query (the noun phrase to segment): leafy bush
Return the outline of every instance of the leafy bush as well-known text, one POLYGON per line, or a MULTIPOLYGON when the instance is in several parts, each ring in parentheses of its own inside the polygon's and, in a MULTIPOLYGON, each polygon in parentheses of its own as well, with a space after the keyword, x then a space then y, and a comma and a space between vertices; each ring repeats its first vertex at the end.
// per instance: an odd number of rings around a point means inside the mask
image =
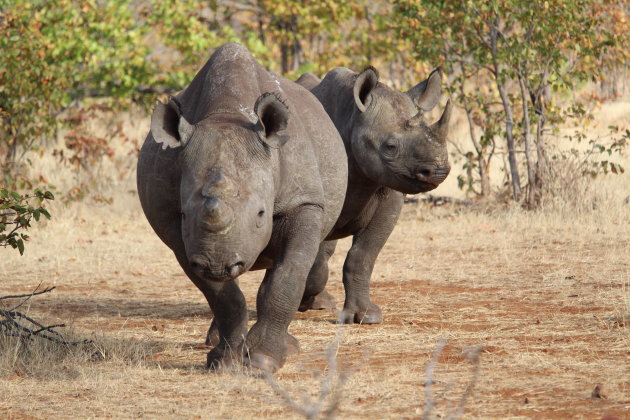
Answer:
POLYGON ((42 216, 50 220, 51 216, 44 206, 45 201, 55 199, 51 191, 36 189, 32 195, 22 195, 14 191, 10 191, 6 189, 0 189, 0 246, 5 247, 10 246, 19 251, 22 256, 25 249, 25 243, 30 237, 21 231, 31 228, 31 221, 34 219, 37 223, 42 216))

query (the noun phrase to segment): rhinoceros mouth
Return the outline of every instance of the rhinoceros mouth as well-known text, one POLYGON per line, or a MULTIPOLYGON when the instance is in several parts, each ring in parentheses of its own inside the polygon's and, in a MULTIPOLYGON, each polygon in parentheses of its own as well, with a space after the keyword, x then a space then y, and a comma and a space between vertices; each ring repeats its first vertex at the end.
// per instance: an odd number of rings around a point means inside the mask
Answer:
POLYGON ((401 188, 395 188, 398 190, 406 194, 414 194, 426 192, 430 191, 436 188, 440 184, 428 181, 422 180, 416 177, 404 176, 403 178, 406 185, 401 188))
POLYGON ((195 274, 201 278, 206 280, 219 282, 232 280, 234 279, 246 271, 244 263, 240 261, 236 263, 223 265, 213 264, 209 264, 205 258, 198 256, 193 256, 190 261, 190 265, 195 274))

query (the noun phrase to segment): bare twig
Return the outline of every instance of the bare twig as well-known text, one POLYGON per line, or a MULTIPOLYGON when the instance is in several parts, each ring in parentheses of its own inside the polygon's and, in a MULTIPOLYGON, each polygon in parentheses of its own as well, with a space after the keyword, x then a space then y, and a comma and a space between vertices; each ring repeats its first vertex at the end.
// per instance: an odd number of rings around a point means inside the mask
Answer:
MULTIPOLYGON (((18 295, 0 296, 0 300, 9 299, 17 299, 25 297, 25 298, 29 298, 32 296, 41 295, 49 292, 58 286, 50 286, 45 289, 38 292, 27 293, 22 295, 18 295)), ((36 290, 40 287, 38 286, 34 289, 36 290)))
POLYGON ((425 385, 425 406, 423 411, 422 420, 429 420, 430 418, 434 403, 432 392, 433 377, 434 371, 440 355, 444 348, 446 343, 446 338, 441 338, 436 348, 433 353, 432 357, 426 369, 424 387, 425 385))
MULTIPOLYGON (((445 417, 448 420, 455 420, 460 419, 463 415, 466 403, 473 391, 478 379, 480 367, 480 363, 479 356, 481 352, 481 347, 477 346, 465 352, 466 357, 470 360, 472 364, 470 380, 464 392, 460 398, 456 408, 448 413, 445 417)), ((446 344, 446 339, 441 337, 438 344, 426 369, 424 387, 425 385, 425 405, 422 416, 422 420, 428 420, 432 419, 431 413, 435 405, 432 389, 434 372, 440 356, 446 344)), ((450 388, 450 383, 446 389, 450 388)))
POLYGON ((461 397, 456 410, 454 414, 449 414, 448 419, 458 419, 462 417, 467 400, 472 393, 477 382, 479 374, 480 365, 479 358, 482 348, 479 346, 477 346, 467 352, 466 357, 472 362, 471 375, 470 381, 461 397))
POLYGON ((302 404, 297 403, 278 383, 272 373, 266 370, 263 374, 264 378, 274 391, 284 402, 288 406, 305 418, 310 420, 318 418, 320 415, 326 419, 330 419, 334 418, 339 406, 341 400, 343 387, 350 376, 348 372, 338 372, 337 360, 336 358, 341 340, 341 328, 339 328, 335 338, 326 351, 326 356, 328 367, 328 371, 323 377, 320 383, 320 392, 318 398, 314 401, 304 398, 302 404), (326 407, 324 406, 328 399, 328 403, 326 407))

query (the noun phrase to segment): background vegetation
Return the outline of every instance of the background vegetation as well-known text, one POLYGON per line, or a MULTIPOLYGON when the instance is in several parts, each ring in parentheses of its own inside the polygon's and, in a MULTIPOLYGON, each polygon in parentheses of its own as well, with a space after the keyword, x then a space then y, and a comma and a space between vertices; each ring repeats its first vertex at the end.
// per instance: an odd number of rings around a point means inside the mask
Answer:
POLYGON ((98 184, 107 182, 95 169, 101 161, 117 159, 110 142, 116 137, 129 142, 137 149, 140 139, 128 139, 119 123, 96 135, 90 123, 131 109, 142 119, 157 98, 184 88, 216 47, 233 40, 245 44, 265 67, 292 79, 309 70, 322 75, 334 66, 346 66, 358 70, 370 63, 379 69, 384 81, 403 90, 424 77, 432 67, 441 66, 445 76, 445 88, 466 117, 470 141, 468 146, 458 143, 451 147, 454 160, 464 167, 457 181, 470 197, 508 197, 531 209, 541 207, 564 193, 586 177, 625 171, 616 158, 629 139, 630 131, 611 126, 605 135, 589 136, 593 110, 604 101, 614 99, 627 90, 629 47, 628 2, 601 0, 544 1, 496 0, 441 2, 418 0, 375 1, 361 0, 322 1, 266 0, 182 0, 175 2, 148 0, 0 0, 0 150, 0 187, 21 193, 48 184, 48 174, 37 171, 34 160, 48 153, 76 171, 75 186, 59 193, 62 203, 89 198, 106 203, 112 200, 98 193, 98 184), (563 137, 573 142, 570 148, 557 147, 563 137), (501 171, 501 177, 491 177, 491 171, 501 171))
MULTIPOLYGON (((250 1, 186 0, 175 2, 117 0, 103 1, 41 0, 1 0, 0 26, 5 34, 0 41, 3 57, 0 66, 1 149, 5 183, 16 183, 16 166, 26 150, 43 150, 62 126, 75 128, 89 117, 90 104, 99 103, 100 110, 127 107, 132 103, 151 104, 156 95, 179 90, 187 84, 215 47, 232 40, 244 43, 265 66, 290 78, 310 69, 321 75, 336 65, 359 69, 368 64, 375 64, 394 87, 406 87, 424 75, 432 66, 443 65, 449 91, 469 119, 473 152, 467 163, 479 171, 479 180, 466 179, 468 189, 486 196, 492 194, 487 165, 499 149, 507 146, 510 180, 514 199, 520 199, 523 190, 527 190, 526 202, 532 207, 538 198, 547 166, 546 134, 558 124, 574 116, 580 125, 587 120, 589 105, 566 97, 589 80, 599 81, 604 100, 618 95, 628 62, 627 4, 596 0, 554 1, 479 1, 443 2, 398 0, 393 3, 358 0, 328 1, 254 0, 250 1), (520 167, 523 159, 526 167, 524 182, 520 167)), ((78 134, 70 129, 65 141, 76 154, 68 158, 79 166, 94 156, 108 155, 107 144, 102 139, 78 134)), ((622 170, 608 160, 588 169, 592 173, 622 170)), ((596 147, 601 151, 613 151, 623 143, 614 142, 596 147)))

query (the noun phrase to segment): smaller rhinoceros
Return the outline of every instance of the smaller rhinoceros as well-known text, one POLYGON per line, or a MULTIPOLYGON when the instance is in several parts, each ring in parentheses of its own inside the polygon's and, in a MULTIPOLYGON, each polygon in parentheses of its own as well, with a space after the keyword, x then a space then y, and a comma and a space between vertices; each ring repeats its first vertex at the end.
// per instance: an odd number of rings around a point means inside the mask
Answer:
POLYGON ((383 320, 380 308, 371 302, 369 294, 370 277, 377 257, 399 218, 403 202, 403 193, 413 194, 433 190, 446 178, 450 170, 446 145, 446 140, 451 108, 450 99, 440 119, 432 125, 424 124, 424 113, 434 108, 441 97, 441 77, 439 69, 434 70, 428 78, 404 93, 393 90, 378 81, 378 73, 373 67, 369 67, 359 74, 345 68, 332 69, 321 81, 311 73, 304 74, 296 81, 310 90, 320 101, 337 128, 344 142, 347 155, 349 172, 348 189, 341 215, 327 241, 321 245, 314 265, 310 272, 300 310, 332 308, 335 300, 324 290, 329 276, 327 262, 336 247, 336 239, 353 235, 353 241, 343 266, 343 282, 346 294, 341 319, 347 323, 379 323, 383 320))
POLYGON ((137 175, 139 197, 146 217, 157 234, 172 250, 185 273, 204 294, 214 314, 219 333, 219 343, 208 353, 207 366, 215 368, 241 361, 253 367, 274 371, 284 364, 289 344, 297 345, 287 329, 300 303, 307 275, 314 261, 319 245, 331 230, 342 208, 347 182, 347 162, 342 142, 337 131, 318 100, 303 87, 266 71, 242 45, 226 44, 215 52, 186 89, 165 104, 159 104, 153 112, 150 131, 140 152, 137 175), (247 332, 248 313, 244 297, 235 279, 246 270, 267 269, 258 293, 257 302, 258 321, 247 332))

